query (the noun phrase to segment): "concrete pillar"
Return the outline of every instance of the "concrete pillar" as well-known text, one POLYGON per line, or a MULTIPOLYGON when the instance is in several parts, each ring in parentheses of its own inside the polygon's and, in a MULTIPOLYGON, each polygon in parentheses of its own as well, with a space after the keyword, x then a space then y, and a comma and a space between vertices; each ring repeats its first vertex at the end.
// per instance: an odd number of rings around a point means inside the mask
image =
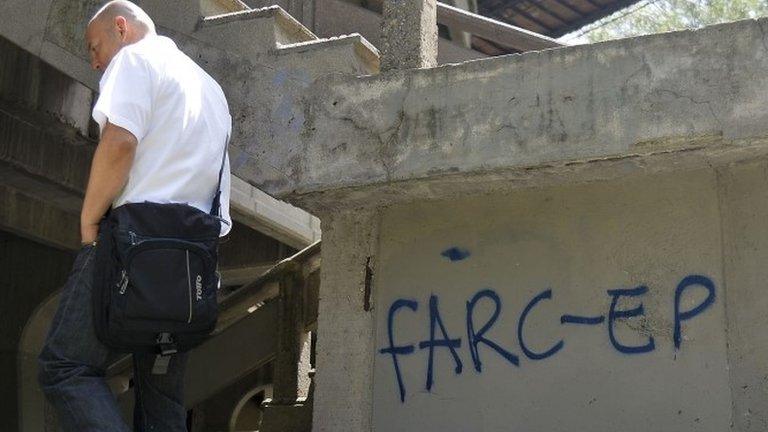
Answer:
POLYGON ((437 56, 438 38, 436 16, 436 0, 385 0, 383 4, 383 11, 381 47, 381 71, 399 69, 422 68, 436 67, 437 63, 437 56))
POLYGON ((273 397, 264 401, 262 408, 264 412, 260 431, 265 432, 310 432, 312 421, 312 402, 306 400, 309 393, 310 381, 309 377, 311 344, 311 338, 304 330, 303 296, 305 281, 301 278, 299 265, 297 263, 292 271, 285 275, 280 282, 279 313, 278 312, 279 330, 278 346, 274 362, 273 385, 273 397))
POLYGON ((379 217, 373 212, 338 213, 334 215, 321 215, 323 233, 322 262, 316 355, 317 369, 314 386, 314 403, 313 432, 358 432, 371 430, 373 382, 374 340, 374 317, 372 301, 372 280, 375 274, 375 255, 378 245, 379 217))
POLYGON ((301 282, 295 273, 285 275, 280 284, 279 310, 278 314, 280 334, 278 338, 278 348, 275 360, 273 402, 281 404, 294 403, 299 395, 299 384, 298 367, 301 356, 301 336, 303 329, 303 318, 302 311, 303 301, 301 301, 302 289, 301 282))
POLYGON ((299 356, 297 366, 297 399, 307 399, 310 395, 310 391, 312 380, 310 376, 312 369, 311 363, 313 334, 309 332, 303 332, 300 334, 299 347, 299 356))

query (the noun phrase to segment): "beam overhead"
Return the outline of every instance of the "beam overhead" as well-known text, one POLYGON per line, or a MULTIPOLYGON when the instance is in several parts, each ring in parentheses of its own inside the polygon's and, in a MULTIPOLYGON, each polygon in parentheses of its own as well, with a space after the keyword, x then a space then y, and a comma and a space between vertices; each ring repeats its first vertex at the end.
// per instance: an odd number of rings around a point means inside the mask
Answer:
POLYGON ((519 51, 533 51, 564 46, 563 44, 553 39, 528 30, 476 14, 471 13, 439 2, 437 12, 437 19, 439 23, 456 27, 475 35, 519 51))

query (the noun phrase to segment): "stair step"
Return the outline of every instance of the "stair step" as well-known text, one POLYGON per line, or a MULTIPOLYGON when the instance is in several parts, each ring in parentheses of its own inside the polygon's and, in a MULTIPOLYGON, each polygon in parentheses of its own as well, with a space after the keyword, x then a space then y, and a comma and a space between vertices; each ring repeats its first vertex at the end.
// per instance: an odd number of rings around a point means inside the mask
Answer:
POLYGON ((249 6, 240 0, 200 0, 200 12, 202 16, 212 16, 252 9, 249 6))
POLYGON ((298 54, 305 57, 304 61, 315 65, 319 62, 328 61, 337 66, 339 72, 353 73, 360 75, 367 75, 379 73, 379 51, 362 36, 356 32, 352 34, 320 39, 286 45, 277 51, 278 55, 298 54), (320 53, 319 58, 313 58, 313 52, 320 53))
POLYGON ((227 48, 248 58, 252 56, 274 51, 284 46, 307 41, 317 40, 317 36, 277 5, 264 8, 242 11, 202 18, 194 36, 218 46, 227 48), (252 42, 246 44, 242 41, 252 42))

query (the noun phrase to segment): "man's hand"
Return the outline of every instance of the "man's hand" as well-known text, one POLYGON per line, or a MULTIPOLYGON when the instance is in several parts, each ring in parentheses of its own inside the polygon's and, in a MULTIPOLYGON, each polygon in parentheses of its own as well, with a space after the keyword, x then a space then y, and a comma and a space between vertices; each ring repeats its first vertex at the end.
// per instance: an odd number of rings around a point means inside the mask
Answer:
POLYGON ((125 129, 107 122, 105 126, 98 146, 94 154, 87 188, 81 214, 81 236, 83 244, 92 243, 96 240, 99 222, 111 204, 121 191, 128 179, 128 175, 132 166, 136 148, 138 143, 136 137, 125 129))

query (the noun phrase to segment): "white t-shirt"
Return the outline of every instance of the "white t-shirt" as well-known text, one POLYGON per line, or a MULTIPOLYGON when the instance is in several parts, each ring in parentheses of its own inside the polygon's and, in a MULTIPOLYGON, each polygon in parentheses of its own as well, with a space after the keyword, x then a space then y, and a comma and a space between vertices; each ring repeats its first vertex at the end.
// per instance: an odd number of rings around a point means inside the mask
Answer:
MULTIPOLYGON (((113 203, 114 208, 123 204, 149 201, 163 203, 186 203, 206 212, 210 211, 216 187, 226 140, 231 131, 232 121, 224 94, 219 85, 201 67, 180 51, 170 38, 159 36, 148 36, 137 43, 124 47, 113 58, 100 81, 100 95, 93 110, 93 117, 103 131, 107 121, 128 130, 137 138, 138 144, 127 184, 113 203)), ((221 214, 226 223, 222 223, 222 236, 229 232, 231 225, 229 212, 230 182, 229 162, 227 157, 221 181, 221 214)))

